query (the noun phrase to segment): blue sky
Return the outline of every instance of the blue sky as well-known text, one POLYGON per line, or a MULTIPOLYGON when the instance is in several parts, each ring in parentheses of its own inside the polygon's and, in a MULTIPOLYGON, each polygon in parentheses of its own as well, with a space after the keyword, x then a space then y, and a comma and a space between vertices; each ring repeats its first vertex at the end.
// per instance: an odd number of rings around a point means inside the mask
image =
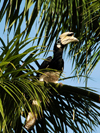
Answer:
MULTIPOLYGON (((96 66, 91 75, 90 76, 89 80, 88 78, 88 82, 87 86, 91 88, 97 90, 100 95, 100 69, 99 71, 100 67, 100 61, 96 66)), ((64 63, 65 61, 64 68, 64 73, 66 77, 72 76, 71 74, 72 70, 71 67, 72 69, 71 64, 71 60, 69 60, 65 55, 64 58, 64 63)), ((63 83, 64 84, 75 86, 83 86, 84 88, 85 84, 83 81, 83 79, 79 84, 77 79, 74 80, 72 79, 66 79, 68 80, 64 80, 63 83)), ((5 19, 5 16, 2 22, 0 22, 0 37, 3 38, 4 41, 7 42, 7 37, 6 39, 7 35, 7 32, 6 32, 3 34, 5 19)), ((32 39, 35 35, 35 33, 38 27, 38 20, 37 20, 32 28, 31 32, 29 37, 32 37, 32 39)), ((98 129, 97 127, 94 132, 91 133, 100 133, 100 125, 98 129)), ((9 37, 10 37, 10 41, 13 37, 13 31, 12 31, 9 37)), ((22 30, 25 28, 25 23, 23 23, 22 30)), ((53 46, 52 44, 51 50, 53 50, 53 46)), ((52 52, 50 52, 49 55, 52 55, 52 52)), ((71 133, 72 133, 72 131, 68 131, 71 133)), ((40 58, 43 58, 41 55, 40 58)), ((42 60, 38 61, 41 62, 42 62, 42 60)), ((1 2, 0 5, 2 5, 1 2)))

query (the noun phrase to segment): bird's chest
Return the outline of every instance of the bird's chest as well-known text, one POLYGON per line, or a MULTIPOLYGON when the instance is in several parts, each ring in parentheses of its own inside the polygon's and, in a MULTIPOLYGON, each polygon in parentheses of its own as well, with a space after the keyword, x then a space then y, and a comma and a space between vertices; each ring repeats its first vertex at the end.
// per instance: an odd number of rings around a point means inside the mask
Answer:
POLYGON ((64 64, 63 59, 59 58, 53 61, 52 62, 49 67, 50 68, 55 69, 61 71, 63 71, 64 64))
POLYGON ((43 73, 39 78, 40 82, 41 81, 49 82, 58 83, 59 78, 61 73, 62 73, 64 64, 63 60, 60 56, 56 56, 55 59, 54 57, 50 63, 48 63, 48 65, 43 73), (56 70, 53 70, 54 69, 56 70))
POLYGON ((49 82, 58 83, 59 78, 60 76, 60 72, 56 71, 57 72, 51 71, 47 72, 44 73, 44 74, 40 76, 39 80, 42 81, 49 82))

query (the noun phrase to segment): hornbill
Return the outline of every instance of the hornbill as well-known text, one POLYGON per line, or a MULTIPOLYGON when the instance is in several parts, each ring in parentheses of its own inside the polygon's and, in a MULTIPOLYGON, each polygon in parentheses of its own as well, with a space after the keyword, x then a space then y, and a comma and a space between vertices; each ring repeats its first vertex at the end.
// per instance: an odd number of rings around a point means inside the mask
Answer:
POLYGON ((53 60, 51 56, 50 56, 44 61, 43 62, 40 67, 40 71, 41 69, 45 69, 43 72, 45 74, 38 74, 39 80, 42 81, 49 82, 58 83, 58 80, 60 76, 63 71, 64 67, 64 62, 62 58, 63 50, 65 46, 69 43, 74 42, 78 42, 78 39, 74 37, 74 33, 72 32, 66 32, 62 34, 58 37, 60 38, 55 42, 53 53, 54 52, 53 60), (44 68, 48 68, 53 69, 49 71, 49 69, 45 70, 47 69, 44 68), (54 69, 56 70, 53 70, 54 69))
MULTIPOLYGON (((63 71, 64 67, 64 62, 62 58, 63 50, 66 45, 72 42, 76 42, 80 41, 75 37, 74 38, 74 33, 72 32, 66 32, 60 35, 58 40, 55 43, 53 53, 54 53, 53 58, 50 56, 45 60, 44 60, 39 69, 44 71, 41 72, 43 73, 38 73, 37 76, 41 82, 42 81, 49 82, 58 83, 58 80, 60 76, 63 71), (52 69, 53 70, 49 70, 48 68, 52 69)), ((31 112, 29 112, 28 115, 26 122, 25 128, 28 130, 32 128, 34 125, 36 120, 36 116, 34 114, 33 116, 31 112)), ((33 100, 33 104, 35 101, 37 100, 33 100)), ((36 104, 35 105, 36 107, 36 104)), ((38 104, 37 105, 38 107, 38 104)))

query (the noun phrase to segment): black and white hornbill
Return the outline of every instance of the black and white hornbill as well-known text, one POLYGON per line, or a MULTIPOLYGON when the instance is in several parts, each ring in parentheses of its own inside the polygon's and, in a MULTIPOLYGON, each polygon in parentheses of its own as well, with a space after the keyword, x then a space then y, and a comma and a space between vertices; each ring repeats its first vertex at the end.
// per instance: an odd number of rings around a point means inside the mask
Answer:
MULTIPOLYGON (((55 42, 54 49, 53 54, 54 52, 53 59, 50 55, 45 61, 44 60, 40 67, 40 70, 43 70, 41 75, 41 73, 37 73, 39 74, 37 75, 40 81, 50 82, 57 83, 58 83, 58 78, 59 80, 60 75, 63 71, 64 67, 64 62, 62 58, 63 50, 66 45, 72 42, 76 42, 80 41, 75 37, 74 38, 74 33, 72 32, 66 32, 60 35, 58 40, 55 42), (48 69, 46 71, 46 68, 48 68, 53 69, 48 71, 48 69)), ((30 127, 33 127, 35 123, 36 119, 34 112, 33 114, 30 112, 29 111, 25 127, 28 130, 32 128, 30 127)), ((35 100, 34 99, 32 104, 36 106, 36 102, 35 104, 33 103, 38 101, 35 100)), ((38 104, 37 105, 38 107, 38 104)))
POLYGON ((55 42, 54 49, 54 51, 53 60, 51 56, 49 56, 45 61, 44 60, 40 67, 40 69, 48 68, 53 69, 55 69, 55 71, 51 71, 51 70, 49 71, 45 69, 43 73, 45 74, 39 74, 39 80, 42 81, 57 83, 58 83, 58 78, 59 80, 60 75, 63 71, 64 67, 64 62, 62 58, 63 50, 65 46, 69 43, 73 42, 77 42, 79 41, 78 39, 74 37, 74 33, 72 32, 66 32, 62 34, 58 37, 60 38, 55 42))

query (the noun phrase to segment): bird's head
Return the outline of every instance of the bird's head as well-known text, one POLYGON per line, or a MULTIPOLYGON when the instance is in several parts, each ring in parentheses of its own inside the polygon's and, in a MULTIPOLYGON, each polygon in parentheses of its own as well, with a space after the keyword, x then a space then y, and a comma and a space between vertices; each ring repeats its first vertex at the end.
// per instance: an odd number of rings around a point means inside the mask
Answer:
POLYGON ((79 42, 79 41, 75 36, 74 38, 74 33, 72 32, 64 32, 66 33, 62 33, 59 37, 59 38, 56 42, 56 47, 59 48, 65 48, 63 47, 70 43, 73 42, 79 42))

